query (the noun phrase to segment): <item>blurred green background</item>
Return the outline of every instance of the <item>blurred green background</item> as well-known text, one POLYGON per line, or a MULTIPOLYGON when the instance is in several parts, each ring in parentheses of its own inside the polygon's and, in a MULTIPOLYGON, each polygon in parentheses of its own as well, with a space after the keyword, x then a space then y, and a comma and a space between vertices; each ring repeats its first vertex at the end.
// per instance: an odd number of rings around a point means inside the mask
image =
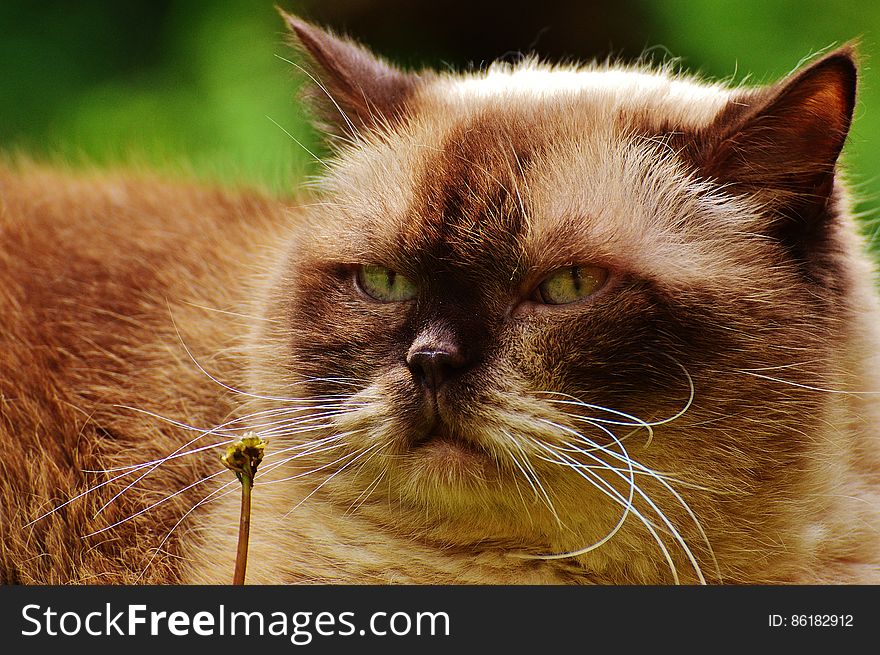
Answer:
MULTIPOLYGON (((73 164, 126 164, 223 182, 255 185, 274 193, 289 193, 317 168, 313 159, 284 132, 318 153, 322 145, 295 100, 299 80, 295 68, 278 57, 293 56, 284 43, 284 29, 271 0, 231 0, 220 2, 162 0, 43 2, 4 0, 0 5, 0 151, 73 164)), ((369 0, 278 0, 279 6, 358 37, 377 51, 406 66, 478 66, 498 57, 515 58, 518 52, 534 52, 553 60, 615 56, 627 61, 648 52, 657 60, 677 56, 685 68, 715 78, 768 82, 790 72, 804 57, 856 38, 861 41, 863 79, 855 124, 845 158, 863 210, 871 217, 880 203, 880 82, 875 66, 880 36, 880 3, 874 0, 840 2, 764 0, 605 0, 590 2, 517 2, 369 0)))

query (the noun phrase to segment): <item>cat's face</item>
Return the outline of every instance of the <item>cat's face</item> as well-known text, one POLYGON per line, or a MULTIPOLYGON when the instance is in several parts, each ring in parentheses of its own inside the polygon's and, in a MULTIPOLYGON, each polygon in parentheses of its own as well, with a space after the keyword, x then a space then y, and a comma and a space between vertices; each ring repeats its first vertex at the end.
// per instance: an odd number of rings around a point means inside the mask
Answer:
MULTIPOLYGON (((290 441, 308 443, 299 467, 325 472, 314 479, 347 506, 392 508, 400 527, 454 544, 492 543, 531 557, 587 550, 581 558, 597 568, 657 567, 685 579, 713 576, 710 547, 719 529, 746 540, 779 519, 763 509, 774 490, 791 489, 803 461, 797 444, 813 421, 823 420, 821 401, 768 378, 821 387, 831 353, 826 335, 835 327, 835 286, 816 279, 835 275, 833 257, 811 244, 798 248, 774 228, 789 212, 830 221, 830 208, 801 200, 800 183, 819 190, 841 146, 852 98, 805 124, 808 132, 820 118, 845 125, 798 179, 758 186, 739 172, 754 134, 764 134, 769 114, 800 120, 805 105, 822 93, 836 100, 847 93, 845 56, 808 78, 768 99, 648 74, 611 70, 577 74, 539 70, 498 71, 486 78, 401 77, 396 91, 367 99, 371 79, 358 81, 367 105, 352 103, 343 83, 345 55, 364 57, 364 52, 312 30, 299 35, 329 79, 327 87, 359 134, 340 151, 324 182, 324 191, 298 230, 269 305, 270 327, 259 336, 256 392, 274 398, 298 398, 297 411, 319 426, 290 441), (770 106, 749 112, 729 109, 747 99, 770 106)), ((374 61, 376 75, 387 83, 388 69, 374 61)), ((782 136, 780 148, 790 152, 791 137, 782 136)))

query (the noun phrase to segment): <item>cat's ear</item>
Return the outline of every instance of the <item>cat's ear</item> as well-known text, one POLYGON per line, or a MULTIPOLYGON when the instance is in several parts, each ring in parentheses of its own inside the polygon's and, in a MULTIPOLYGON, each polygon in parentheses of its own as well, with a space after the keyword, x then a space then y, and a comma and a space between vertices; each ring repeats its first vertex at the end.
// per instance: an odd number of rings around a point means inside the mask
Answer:
POLYGON ((851 45, 830 53, 773 86, 736 95, 707 131, 702 143, 698 166, 706 176, 733 187, 759 195, 782 215, 790 219, 806 219, 825 213, 832 191, 835 166, 849 131, 856 99, 857 68, 854 49, 851 45))
POLYGON ((321 115, 323 121, 349 135, 384 125, 392 125, 405 115, 407 101, 420 82, 418 75, 404 72, 384 61, 362 46, 348 39, 340 37, 278 9, 290 31, 292 44, 302 51, 308 61, 305 72, 310 76, 314 85, 309 94, 321 115))

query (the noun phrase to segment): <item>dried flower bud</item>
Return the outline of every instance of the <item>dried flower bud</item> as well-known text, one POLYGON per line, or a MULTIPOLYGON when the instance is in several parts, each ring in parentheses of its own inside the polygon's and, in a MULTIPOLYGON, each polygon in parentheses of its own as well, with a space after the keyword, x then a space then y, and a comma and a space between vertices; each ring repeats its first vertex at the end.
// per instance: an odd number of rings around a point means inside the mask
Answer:
POLYGON ((258 436, 253 432, 248 432, 242 438, 228 446, 226 452, 221 458, 222 463, 228 468, 234 472, 241 482, 243 475, 247 475, 252 485, 258 466, 261 462, 268 442, 258 436))

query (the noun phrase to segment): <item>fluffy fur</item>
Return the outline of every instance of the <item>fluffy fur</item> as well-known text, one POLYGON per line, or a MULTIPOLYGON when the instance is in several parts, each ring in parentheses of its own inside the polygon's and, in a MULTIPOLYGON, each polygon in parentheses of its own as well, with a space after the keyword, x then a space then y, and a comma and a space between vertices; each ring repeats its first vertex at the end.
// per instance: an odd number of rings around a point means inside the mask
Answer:
POLYGON ((463 75, 400 72, 354 43, 284 16, 317 81, 311 97, 336 149, 317 192, 293 206, 246 192, 223 192, 126 175, 76 176, 28 164, 0 171, 0 405, 2 452, 0 578, 5 582, 229 582, 239 521, 237 483, 219 464, 217 446, 251 429, 271 440, 254 492, 249 582, 469 583, 880 582, 879 314, 872 270, 836 169, 855 104, 855 55, 844 47, 769 88, 728 88, 661 71, 602 66, 557 69, 534 61, 463 75), (605 284, 579 302, 555 306, 536 300, 534 289, 554 271, 580 264, 608 271, 605 284), (419 291, 411 300, 381 303, 357 286, 358 267, 378 264, 407 277, 419 291), (428 376, 425 354, 443 353, 443 364, 428 376))

